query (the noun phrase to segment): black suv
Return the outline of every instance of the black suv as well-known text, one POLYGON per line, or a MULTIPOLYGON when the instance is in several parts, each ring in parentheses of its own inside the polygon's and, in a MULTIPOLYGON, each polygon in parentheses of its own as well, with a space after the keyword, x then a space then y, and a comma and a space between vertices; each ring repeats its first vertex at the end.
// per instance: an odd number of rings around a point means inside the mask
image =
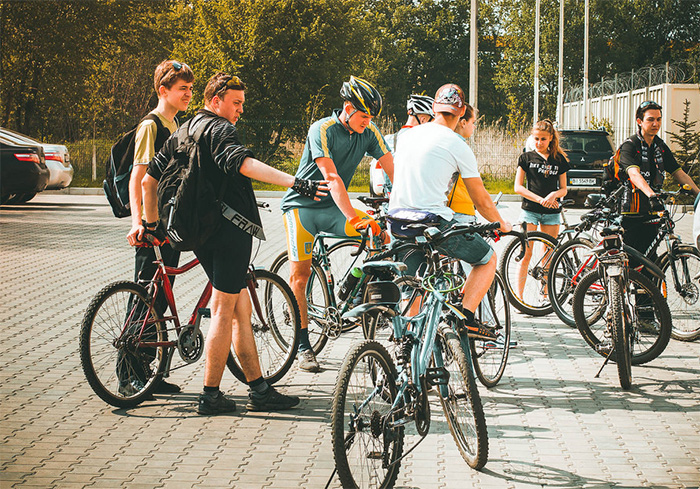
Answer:
POLYGON ((599 191, 602 183, 603 171, 603 164, 609 160, 614 151, 612 140, 607 132, 603 130, 560 130, 561 139, 560 144, 566 151, 569 158, 570 169, 567 174, 568 195, 572 197, 577 194, 583 196, 592 191, 599 191))

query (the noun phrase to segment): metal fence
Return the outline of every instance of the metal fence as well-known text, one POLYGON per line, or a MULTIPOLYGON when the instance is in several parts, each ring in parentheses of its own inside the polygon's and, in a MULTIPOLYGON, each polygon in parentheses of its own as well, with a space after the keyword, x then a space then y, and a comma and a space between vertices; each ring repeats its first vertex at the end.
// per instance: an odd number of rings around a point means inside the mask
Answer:
MULTIPOLYGON (((527 133, 523 131, 513 134, 497 126, 490 126, 485 128, 479 128, 469 143, 475 153, 482 176, 486 179, 507 180, 513 180, 517 164, 517 159, 523 148, 527 133)), ((108 158, 111 146, 115 142, 107 139, 97 139, 63 143, 68 147, 74 171, 73 186, 83 186, 100 187, 105 176, 105 165, 108 158)), ((293 156, 290 160, 275 165, 284 171, 291 172, 295 171, 304 144, 300 143, 290 150, 293 156)), ((361 186, 369 183, 369 172, 370 158, 365 158, 359 166, 356 175, 353 180, 353 185, 361 186)))

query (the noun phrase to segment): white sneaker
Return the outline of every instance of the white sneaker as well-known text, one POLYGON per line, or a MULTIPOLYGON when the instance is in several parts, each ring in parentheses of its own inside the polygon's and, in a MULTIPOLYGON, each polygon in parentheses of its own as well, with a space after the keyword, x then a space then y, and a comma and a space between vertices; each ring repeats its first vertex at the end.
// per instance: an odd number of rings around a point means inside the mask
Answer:
POLYGON ((304 371, 311 372, 320 372, 320 366, 314 355, 313 350, 309 349, 310 350, 305 350, 299 353, 299 368, 304 371))

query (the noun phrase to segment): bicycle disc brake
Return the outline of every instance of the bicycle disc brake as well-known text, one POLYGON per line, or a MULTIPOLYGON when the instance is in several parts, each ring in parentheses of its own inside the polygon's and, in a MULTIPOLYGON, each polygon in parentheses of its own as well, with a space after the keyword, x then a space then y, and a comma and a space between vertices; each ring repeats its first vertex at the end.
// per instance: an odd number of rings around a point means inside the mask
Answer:
POLYGON ((324 334, 329 338, 333 339, 337 339, 340 335, 342 331, 342 322, 339 311, 335 307, 330 307, 326 309, 324 316, 324 334))
POLYGON ((182 328, 178 337, 177 346, 180 357, 187 363, 195 363, 203 355, 204 338, 201 330, 197 330, 195 335, 195 325, 187 325, 182 328))

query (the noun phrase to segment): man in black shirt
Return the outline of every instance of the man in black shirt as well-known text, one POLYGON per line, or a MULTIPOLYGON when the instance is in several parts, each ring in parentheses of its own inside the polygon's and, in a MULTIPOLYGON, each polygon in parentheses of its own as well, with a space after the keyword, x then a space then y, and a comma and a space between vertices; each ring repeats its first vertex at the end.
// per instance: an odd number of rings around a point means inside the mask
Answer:
MULTIPOLYGON (((672 152, 662 139, 657 136, 662 119, 661 106, 654 101, 645 101, 638 107, 636 113, 637 133, 625 141, 620 148, 620 167, 626 174, 633 187, 623 199, 623 216, 622 225, 625 230, 624 242, 644 254, 660 230, 658 225, 649 223, 650 213, 662 211, 664 207, 656 192, 661 189, 666 173, 670 173, 674 180, 681 185, 688 184, 696 196, 700 191, 697 186, 687 174, 678 164, 672 152)), ((653 249, 648 258, 656 260, 656 253, 653 249)))
MULTIPOLYGON (((252 235, 261 225, 252 184, 250 178, 292 188, 299 193, 318 200, 328 189, 325 182, 302 180, 275 169, 254 158, 252 152, 240 143, 235 125, 243 111, 246 87, 238 77, 219 72, 209 80, 204 93, 205 107, 178 130, 193 134, 200 124, 207 124, 199 140, 201 175, 209 180, 218 196, 224 181, 227 186, 222 201, 245 219, 255 225, 242 229, 223 217, 218 231, 206 242, 194 251, 213 286, 211 302, 212 317, 206 340, 205 353, 204 391, 199 398, 198 413, 203 414, 217 414, 235 411, 235 402, 225 397, 219 388, 232 341, 250 388, 247 410, 264 411, 289 409, 299 403, 298 397, 280 394, 263 379, 251 324, 252 307, 248 293, 239 293, 246 288, 245 279, 252 248, 252 235)), ((147 230, 156 230, 158 219, 156 190, 159 179, 177 149, 179 133, 175 133, 149 164, 147 173, 142 182, 147 230)))

